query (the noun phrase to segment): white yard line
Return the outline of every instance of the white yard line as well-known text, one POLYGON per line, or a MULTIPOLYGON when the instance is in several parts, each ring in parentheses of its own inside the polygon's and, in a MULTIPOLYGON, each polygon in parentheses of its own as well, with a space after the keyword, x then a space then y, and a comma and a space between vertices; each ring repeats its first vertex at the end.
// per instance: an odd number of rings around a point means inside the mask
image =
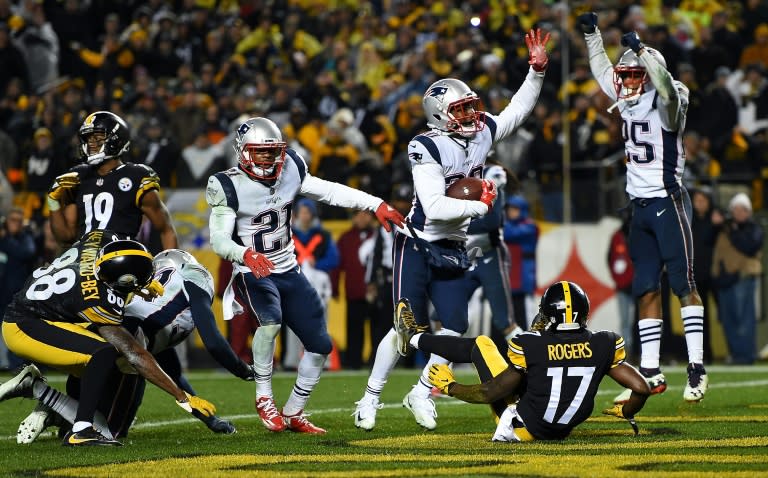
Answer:
MULTIPOLYGON (((182 418, 169 420, 141 422, 140 419, 131 429, 148 429, 166 426, 197 422, 196 418, 182 418)), ((761 380, 718 382, 709 384, 709 389, 717 389, 733 387, 760 387, 768 385, 768 379, 761 380)), ((354 402, 349 407, 339 408, 323 408, 311 409, 308 415, 317 415, 350 412, 350 417, 354 409, 354 402)), ((258 414, 254 413, 221 416, 219 417, 234 420, 258 420, 258 414)), ((436 399, 436 404, 442 406, 466 405, 462 401, 449 397, 436 399)), ((229 375, 221 373, 195 372, 189 376, 203 378, 215 378, 220 376, 224 378, 231 379, 229 375)), ((383 409, 396 409, 404 406, 400 402, 383 404, 383 409)), ((616 394, 620 390, 601 390, 597 392, 599 396, 616 394)), ((670 391, 682 390, 684 386, 668 385, 666 394, 670 391)), ((16 435, 0 437, 0 440, 15 440, 16 435)), ((347 372, 345 373, 359 375, 368 372, 347 372)), ((736 371, 734 367, 724 367, 723 371, 731 370, 736 371)), ((758 367, 749 367, 750 371, 758 367)), ((59 378, 63 380, 64 376, 51 378, 59 378)), ((714 367, 707 367, 713 371, 714 367)), ((346 372, 333 372, 337 374, 346 372)), ((411 375, 414 371, 408 371, 411 375)), ((671 367, 664 370, 674 369, 671 367)), ((395 371, 404 373, 406 371, 395 371)), ((768 371, 767 366, 764 371, 768 371)))

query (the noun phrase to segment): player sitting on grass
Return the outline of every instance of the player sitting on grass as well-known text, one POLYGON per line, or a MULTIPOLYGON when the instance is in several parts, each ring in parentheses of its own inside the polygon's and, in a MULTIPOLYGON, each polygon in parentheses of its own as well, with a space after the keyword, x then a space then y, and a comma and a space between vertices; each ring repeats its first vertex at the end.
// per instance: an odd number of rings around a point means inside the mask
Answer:
POLYGON ((532 329, 510 340, 508 354, 511 366, 501 355, 489 336, 466 338, 433 335, 419 332, 407 299, 401 299, 397 304, 394 324, 399 343, 407 343, 413 348, 440 355, 455 363, 473 363, 482 382, 475 385, 457 384, 448 365, 436 364, 430 368, 430 381, 444 393, 466 402, 490 404, 498 424, 492 441, 513 442, 566 438, 573 429, 592 414, 595 396, 602 378, 607 375, 623 386, 633 390, 627 403, 602 411, 606 414, 627 419, 637 434, 634 416, 643 406, 650 393, 649 386, 636 369, 625 363, 624 339, 611 331, 592 332, 586 328, 589 311, 589 300, 584 291, 573 282, 561 281, 550 286, 542 297, 532 329))

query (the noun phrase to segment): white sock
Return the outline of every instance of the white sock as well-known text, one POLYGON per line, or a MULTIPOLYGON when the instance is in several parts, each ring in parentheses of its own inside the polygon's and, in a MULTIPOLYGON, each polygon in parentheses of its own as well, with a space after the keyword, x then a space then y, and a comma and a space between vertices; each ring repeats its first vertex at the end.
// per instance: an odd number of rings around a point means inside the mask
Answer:
MULTIPOLYGON (((420 398, 429 398, 433 386, 429 380, 429 369, 434 364, 450 364, 451 362, 443 357, 435 354, 431 354, 429 359, 422 372, 417 383, 414 387, 411 393, 420 398)), ((443 328, 437 331, 434 335, 450 336, 457 337, 462 336, 457 332, 443 328)))
POLYGON ((400 356, 397 350, 396 342, 397 338, 394 329, 390 329, 378 345, 374 362, 367 384, 364 399, 379 399, 382 390, 387 381, 389 374, 395 366, 400 356))
POLYGON ((314 388, 319 381, 327 355, 318 354, 310 352, 305 352, 298 365, 297 379, 290 395, 283 409, 283 414, 287 416, 293 416, 303 411, 311 393, 314 388))
POLYGON ((84 430, 92 426, 92 422, 81 421, 77 421, 79 422, 74 423, 72 429, 72 431, 76 433, 80 431, 84 430))
POLYGON ((422 334, 424 333, 416 333, 409 341, 410 345, 417 349, 419 348, 418 345, 419 340, 422 334))
MULTIPOLYGON (((34 392, 39 402, 46 406, 70 423, 74 425, 79 402, 73 398, 54 389, 41 381, 45 387, 38 397, 36 392, 34 392)), ((114 437, 109 429, 106 419, 101 412, 96 411, 94 418, 94 422, 92 425, 96 430, 109 439, 114 439, 114 437)))
POLYGON ((640 368, 656 369, 660 367, 660 348, 662 332, 662 327, 663 321, 659 319, 647 318, 638 320, 638 327, 641 345, 641 359, 640 368))
POLYGON ((703 363, 704 347, 703 341, 704 321, 704 306, 693 305, 681 308, 681 315, 683 322, 686 341, 688 353, 689 363, 703 363))
POLYGON ((254 334, 252 342, 253 366, 255 373, 256 397, 273 397, 271 380, 273 372, 273 365, 275 345, 275 340, 280 330, 280 324, 274 324, 270 325, 263 325, 258 328, 254 334))

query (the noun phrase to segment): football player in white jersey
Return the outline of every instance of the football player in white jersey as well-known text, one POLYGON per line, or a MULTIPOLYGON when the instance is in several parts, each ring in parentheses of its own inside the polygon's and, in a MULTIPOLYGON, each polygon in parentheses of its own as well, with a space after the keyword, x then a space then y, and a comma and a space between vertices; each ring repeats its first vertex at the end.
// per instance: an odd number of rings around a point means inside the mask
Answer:
MULTIPOLYGON (((156 357, 164 354, 163 369, 179 387, 190 394, 195 395, 193 388, 182 374, 181 364, 174 347, 184 341, 197 328, 204 346, 219 364, 223 366, 234 375, 246 381, 252 381, 254 377, 252 368, 235 355, 226 340, 217 329, 211 306, 214 294, 213 277, 189 252, 177 249, 170 249, 161 252, 153 258, 154 279, 164 287, 162 295, 150 299, 135 295, 125 309, 123 325, 146 343, 146 349, 156 357)), ((112 384, 112 393, 121 397, 105 399, 104 415, 98 414, 93 427, 106 436, 125 437, 143 397, 145 383, 141 381, 131 383, 120 381, 112 384), (115 407, 113 403, 124 405, 115 407)), ((17 441, 24 444, 32 443, 47 426, 63 423, 53 414, 57 414, 70 423, 74 418, 78 401, 66 395, 53 391, 43 395, 34 411, 21 422, 17 435, 17 441)), ((232 423, 213 415, 192 414, 214 432, 228 434, 235 433, 236 429, 232 423)))
MULTIPOLYGON (((695 402, 702 399, 708 386, 708 379, 703 364, 703 305, 694 282, 692 237, 690 225, 692 210, 689 195, 682 183, 685 155, 682 142, 686 119, 689 89, 667 72, 665 59, 658 51, 643 44, 636 32, 625 33, 621 41, 628 49, 614 66, 605 52, 595 13, 589 12, 578 17, 579 26, 586 39, 591 70, 604 92, 617 102, 609 109, 618 108, 622 118, 627 162, 627 192, 631 200, 633 216, 629 234, 630 254, 634 264, 633 295, 638 298, 639 321, 638 325, 641 343, 640 371, 647 379, 653 393, 662 393, 666 388, 666 380, 660 369, 660 347, 662 331, 660 277, 662 269, 666 267, 671 287, 680 300, 689 359, 687 383, 683 394, 684 400, 695 402)), ((626 401, 629 393, 625 391, 616 398, 617 403, 626 401)))
MULTIPOLYGON (((504 110, 498 116, 482 111, 479 96, 460 80, 450 78, 438 80, 429 87, 423 96, 423 106, 430 131, 413 137, 408 146, 415 192, 412 207, 408 215, 409 228, 397 232, 393 247, 393 299, 396 304, 402 298, 409 300, 418 325, 426 329, 429 323, 428 304, 430 300, 443 327, 437 334, 459 336, 468 329, 468 308, 463 276, 469 264, 465 245, 470 218, 486 215, 492 208, 497 190, 492 180, 484 179, 482 195, 478 201, 454 199, 445 195, 446 188, 457 180, 468 177, 481 177, 487 156, 494 143, 505 138, 524 122, 533 109, 540 93, 548 60, 545 47, 550 35, 531 30, 526 36, 530 68, 525 80, 504 110)), ((374 429, 377 410, 382 407, 379 397, 391 371, 401 355, 408 353, 408 345, 398 343, 396 331, 392 329, 379 344, 364 396, 359 400, 353 416, 356 427, 368 430, 374 429)), ((428 376, 430 365, 448 362, 433 353, 416 384, 403 400, 403 405, 413 413, 417 423, 430 431, 436 427, 435 403, 430 398, 431 386, 428 376)), ((396 314, 404 311, 398 306, 396 314)))
POLYGON ((332 351, 332 343, 327 331, 323 306, 319 297, 297 265, 290 225, 294 199, 299 194, 330 205, 371 210, 389 231, 390 222, 396 226, 404 225, 404 217, 381 199, 343 185, 323 180, 310 175, 305 161, 294 149, 288 148, 278 127, 270 119, 257 117, 248 119, 238 127, 233 143, 239 166, 210 176, 205 197, 212 208, 209 221, 211 246, 218 255, 233 262, 233 276, 224 294, 224 317, 229 320, 238 303, 233 300, 236 295, 258 321, 259 325, 252 342, 256 389, 256 408, 265 427, 276 432, 287 429, 302 433, 323 434, 325 430, 309 422, 303 412, 311 392, 318 382, 326 357, 332 351), (298 375, 292 391, 282 410, 278 410, 274 401, 271 383, 275 340, 283 322, 300 338, 305 350, 298 367, 298 375))

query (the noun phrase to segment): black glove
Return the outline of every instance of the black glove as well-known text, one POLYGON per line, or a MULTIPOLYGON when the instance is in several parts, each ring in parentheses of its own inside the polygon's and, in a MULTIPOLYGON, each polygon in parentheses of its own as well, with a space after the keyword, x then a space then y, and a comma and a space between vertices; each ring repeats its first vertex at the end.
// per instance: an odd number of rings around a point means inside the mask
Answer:
POLYGON ((628 47, 633 50, 637 54, 645 45, 641 42, 637 33, 633 31, 625 34, 621 38, 621 45, 628 47))
POLYGON ((578 24, 583 34, 590 34, 595 33, 598 18, 596 13, 592 12, 588 12, 581 15, 577 18, 578 24))
POLYGON ((244 362, 241 361, 239 369, 237 376, 242 379, 246 381, 255 381, 255 372, 252 366, 248 365, 244 362))

